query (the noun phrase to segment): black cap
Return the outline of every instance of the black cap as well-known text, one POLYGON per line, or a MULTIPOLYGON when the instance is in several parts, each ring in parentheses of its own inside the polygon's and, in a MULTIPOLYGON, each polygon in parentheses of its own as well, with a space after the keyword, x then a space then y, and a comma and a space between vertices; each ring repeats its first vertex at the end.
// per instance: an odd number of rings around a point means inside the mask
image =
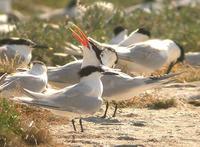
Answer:
POLYGON ((36 45, 34 42, 28 39, 18 38, 5 38, 0 40, 0 45, 10 44, 11 45, 15 45, 13 44, 18 45, 23 45, 32 46, 36 45))
POLYGON ((150 37, 151 35, 150 31, 145 28, 140 28, 136 31, 139 33, 146 35, 150 37))
POLYGON ((79 3, 79 0, 70 0, 70 1, 67 5, 66 7, 69 8, 71 8, 75 6, 79 3))
POLYGON ((119 34, 120 33, 125 30, 125 28, 121 26, 116 26, 118 27, 115 27, 113 31, 115 35, 115 36, 119 34))

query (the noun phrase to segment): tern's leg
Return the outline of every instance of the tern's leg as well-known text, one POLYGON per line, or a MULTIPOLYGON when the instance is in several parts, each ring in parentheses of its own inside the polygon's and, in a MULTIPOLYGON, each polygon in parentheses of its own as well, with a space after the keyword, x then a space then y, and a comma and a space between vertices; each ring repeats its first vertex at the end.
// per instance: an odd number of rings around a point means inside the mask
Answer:
POLYGON ((115 117, 116 115, 117 110, 118 106, 119 105, 115 104, 115 109, 112 117, 115 117))
POLYGON ((84 131, 82 123, 82 118, 80 118, 79 121, 81 129, 81 132, 85 132, 84 131))
POLYGON ((72 123, 74 131, 76 131, 75 122, 74 118, 73 120, 72 118, 72 123))
POLYGON ((106 102, 106 109, 104 115, 100 118, 106 118, 107 114, 108 106, 109 108, 109 104, 110 103, 106 102))
POLYGON ((172 68, 175 64, 173 61, 172 64, 171 62, 166 72, 166 74, 169 74, 172 68))

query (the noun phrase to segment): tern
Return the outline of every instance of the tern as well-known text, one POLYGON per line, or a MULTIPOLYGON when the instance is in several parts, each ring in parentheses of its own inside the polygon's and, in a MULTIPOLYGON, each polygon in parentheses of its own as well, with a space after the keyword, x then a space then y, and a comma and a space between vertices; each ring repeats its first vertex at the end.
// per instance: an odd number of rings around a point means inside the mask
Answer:
POLYGON ((104 114, 101 118, 105 118, 107 114, 108 106, 109 108, 109 103, 110 101, 114 101, 115 103, 115 109, 113 114, 112 117, 114 117, 116 116, 117 108, 117 104, 118 102, 130 99, 146 91, 147 90, 158 88, 159 88, 172 81, 174 81, 172 79, 173 77, 178 75, 182 73, 168 74, 158 77, 152 76, 148 77, 138 76, 132 77, 126 74, 119 71, 115 71, 115 74, 111 75, 105 75, 102 77, 103 89, 103 93, 102 97, 104 97, 106 101, 106 109, 104 114))
POLYGON ((76 19, 82 19, 83 16, 86 10, 86 8, 84 6, 80 5, 80 0, 70 0, 68 4, 65 8, 62 8, 51 11, 53 12, 44 13, 46 14, 42 14, 38 17, 41 19, 49 20, 50 19, 61 17, 68 16, 69 18, 76 19))
POLYGON ((151 36, 150 30, 149 32, 146 28, 139 28, 137 29, 128 35, 128 37, 124 40, 119 43, 118 46, 124 46, 126 47, 131 45, 137 43, 149 40, 151 36))
MULTIPOLYGON (((80 78, 78 74, 78 73, 81 68, 82 63, 83 65, 83 61, 84 59, 87 63, 87 60, 92 60, 90 59, 95 58, 99 61, 98 65, 102 64, 108 66, 108 67, 112 67, 117 63, 118 59, 118 58, 115 51, 107 49, 103 50, 101 50, 97 48, 94 46, 93 47, 92 45, 91 50, 96 49, 100 51, 101 52, 98 56, 90 57, 86 54, 83 60, 78 60, 68 63, 62 66, 48 68, 48 73, 47 71, 48 78, 50 85, 54 86, 58 88, 62 88, 66 86, 69 86, 78 82, 79 82, 80 78)), ((93 64, 91 61, 90 64, 93 64)))
MULTIPOLYGON (((91 115, 100 109, 103 101, 101 97, 103 92, 103 86, 101 80, 102 73, 107 74, 114 74, 111 68, 107 67, 99 66, 101 63, 100 55, 101 53, 99 49, 90 42, 86 36, 79 28, 75 26, 76 30, 70 29, 74 38, 78 40, 83 46, 83 61, 80 70, 78 74, 80 78, 80 82, 71 86, 64 88, 47 95, 35 92, 31 92, 31 91, 26 89, 24 90, 25 94, 32 98, 31 99, 23 98, 16 99, 25 103, 34 105, 39 106, 50 109, 55 113, 59 115, 65 115, 74 114, 79 116, 79 120, 81 128, 81 132, 83 132, 82 119, 80 118, 84 115, 91 115)), ((76 131, 75 123, 74 119, 72 119, 72 123, 75 131, 76 131)))
POLYGON ((30 70, 28 70, 24 72, 19 72, 12 74, 5 76, 7 75, 3 75, 1 78, 0 83, 1 83, 0 88, 1 95, 6 96, 22 96, 21 89, 24 88, 36 92, 41 92, 45 91, 47 84, 47 69, 44 63, 40 61, 33 61, 30 70))
POLYGON ((118 27, 115 27, 113 31, 115 36, 113 37, 109 43, 109 44, 113 45, 114 44, 120 46, 126 46, 126 47, 133 44, 145 41, 149 39, 150 39, 151 34, 150 33, 147 29, 143 28, 139 28, 134 31, 128 35, 128 30, 121 26, 116 26, 118 27))
POLYGON ((114 37, 110 40, 109 44, 118 44, 122 41, 126 39, 128 36, 128 30, 126 29, 122 26, 118 26, 113 29, 114 37))
POLYGON ((174 65, 180 62, 183 62, 185 58, 185 52, 183 47, 179 44, 169 39, 163 39, 165 40, 157 39, 153 39, 138 43, 131 45, 127 47, 118 46, 110 45, 103 43, 101 43, 91 38, 90 37, 90 41, 94 43, 95 45, 99 47, 110 48, 116 51, 119 59, 118 64, 123 67, 128 71, 126 72, 135 73, 143 73, 148 74, 146 73, 151 73, 161 68, 165 65, 169 65, 167 70, 166 73, 169 73, 174 65))
POLYGON ((74 118, 79 117, 79 120, 81 128, 81 132, 83 132, 82 117, 86 115, 91 115, 98 111, 100 108, 103 102, 102 95, 103 90, 103 86, 101 80, 102 73, 105 74, 113 74, 111 68, 105 68, 101 66, 83 66, 79 72, 80 80, 80 82, 76 84, 59 90, 51 94, 43 94, 30 91, 26 89, 24 91, 26 95, 30 97, 31 98, 17 98, 17 100, 22 102, 25 103, 34 105, 42 107, 49 109, 54 113, 62 116, 64 115, 73 117, 72 122, 74 130, 75 131, 76 131, 75 122, 74 118))
POLYGON ((89 65, 94 65, 98 66, 102 64, 108 66, 108 67, 112 67, 117 63, 118 59, 117 55, 115 51, 111 49, 101 49, 94 45, 88 38, 81 30, 81 29, 74 25, 73 25, 75 29, 73 30, 71 27, 72 34, 77 41, 82 44, 83 48, 82 47, 83 53, 83 60, 74 61, 63 66, 57 67, 55 67, 48 69, 48 78, 51 85, 61 88, 74 84, 78 82, 79 82, 80 78, 78 74, 78 72, 81 68, 82 67, 89 65))
MULTIPOLYGON (((117 102, 132 98, 134 96, 146 90, 158 87, 164 84, 170 80, 170 78, 174 76, 175 75, 165 75, 159 78, 153 77, 132 77, 124 73, 115 71, 115 75, 103 75, 102 79, 103 87, 103 93, 102 97, 104 97, 106 101, 110 101, 113 100, 117 102)), ((79 82, 80 78, 78 74, 78 72, 81 68, 82 63, 83 61, 82 60, 78 60, 67 64, 63 66, 54 68, 49 70, 48 77, 50 84, 52 84, 58 88, 62 88, 68 85, 68 86, 76 83, 79 82)), ((111 59, 110 56, 115 53, 113 52, 112 54, 112 52, 108 50, 104 52, 104 49, 103 51, 101 51, 105 54, 102 56, 98 56, 102 59, 100 59, 101 63, 104 63, 104 65, 110 64, 107 59, 111 59)), ((105 113, 103 117, 106 117, 106 115, 108 107, 108 102, 107 104, 105 113)), ((112 115, 115 116, 117 108, 116 104, 116 109, 114 114, 112 115)), ((97 58, 97 56, 94 56, 90 58, 97 58)), ((84 58, 83 60, 89 60, 88 58, 84 58)), ((80 39, 81 41, 81 37, 76 37, 80 39)))
POLYGON ((5 38, 0 40, 0 61, 2 62, 6 61, 10 62, 14 60, 16 60, 16 62, 17 66, 24 65, 28 65, 30 63, 32 56, 32 52, 33 48, 47 48, 47 46, 42 45, 38 45, 30 40, 29 39, 17 38, 5 38))
MULTIPOLYGON (((117 102, 129 99, 147 90, 159 87, 163 85, 169 81, 167 80, 169 80, 176 75, 171 74, 169 75, 164 75, 160 77, 148 77, 138 76, 132 77, 122 72, 117 71, 114 75, 105 75, 101 78, 103 85, 103 93, 102 97, 107 101, 106 105, 106 109, 104 114, 103 117, 104 119, 106 116, 107 110, 109 105, 108 104, 109 101, 114 101, 116 102, 115 109, 113 116, 115 116, 117 109, 117 102)), ((49 71, 48 75, 49 83, 58 88, 63 88, 66 86, 72 85, 80 81, 80 76, 79 78, 78 72, 81 68, 82 60, 78 60, 65 65, 54 69, 49 71)))

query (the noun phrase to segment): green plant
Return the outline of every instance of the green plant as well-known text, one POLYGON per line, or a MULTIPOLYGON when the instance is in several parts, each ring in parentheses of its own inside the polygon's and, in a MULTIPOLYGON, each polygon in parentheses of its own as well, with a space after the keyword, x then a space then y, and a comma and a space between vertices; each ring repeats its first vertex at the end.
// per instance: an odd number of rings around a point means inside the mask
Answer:
POLYGON ((0 135, 3 132, 12 132, 16 134, 20 134, 22 133, 22 129, 20 123, 20 118, 18 113, 15 108, 13 104, 9 103, 8 100, 4 99, 3 98, 0 102, 0 135))

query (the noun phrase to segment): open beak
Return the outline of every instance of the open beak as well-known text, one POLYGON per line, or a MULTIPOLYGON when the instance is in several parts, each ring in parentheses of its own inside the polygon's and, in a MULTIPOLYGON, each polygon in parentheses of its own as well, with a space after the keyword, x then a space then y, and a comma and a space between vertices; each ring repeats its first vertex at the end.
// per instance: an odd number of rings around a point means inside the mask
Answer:
POLYGON ((80 43, 85 47, 89 48, 89 41, 86 35, 79 27, 74 24, 73 23, 72 27, 69 28, 72 33, 72 36, 80 43))

